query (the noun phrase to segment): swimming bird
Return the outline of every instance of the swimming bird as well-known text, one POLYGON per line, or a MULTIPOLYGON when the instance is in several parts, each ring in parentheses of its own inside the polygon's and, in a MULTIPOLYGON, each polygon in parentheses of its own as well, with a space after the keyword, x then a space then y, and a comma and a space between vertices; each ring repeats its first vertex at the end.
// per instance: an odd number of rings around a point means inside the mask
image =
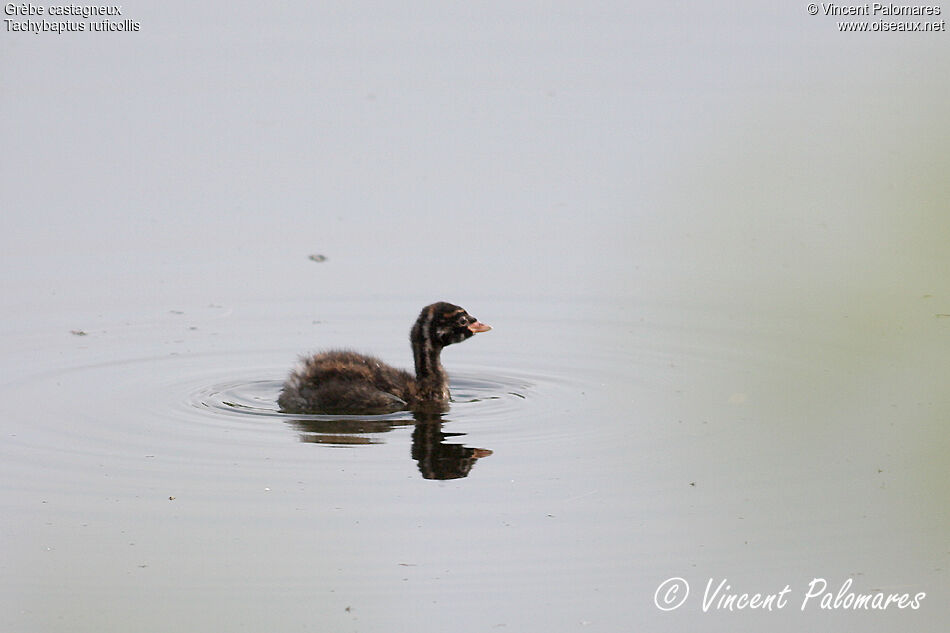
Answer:
POLYGON ((446 410, 450 397, 448 377, 441 363, 440 355, 444 347, 467 340, 475 334, 489 331, 491 327, 479 321, 460 306, 445 302, 437 302, 423 308, 409 334, 414 357, 415 375, 388 365, 377 358, 346 350, 328 351, 301 358, 286 380, 278 399, 281 410, 288 413, 365 414, 386 413, 401 410, 446 410))

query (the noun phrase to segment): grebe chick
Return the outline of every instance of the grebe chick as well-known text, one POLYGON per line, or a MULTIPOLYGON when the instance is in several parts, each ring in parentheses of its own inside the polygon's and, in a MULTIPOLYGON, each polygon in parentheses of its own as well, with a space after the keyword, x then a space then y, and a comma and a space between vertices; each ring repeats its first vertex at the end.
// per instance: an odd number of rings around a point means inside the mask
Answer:
POLYGON ((463 341, 480 332, 487 332, 491 327, 480 322, 461 307, 445 302, 438 302, 423 308, 410 333, 415 367, 415 376, 406 371, 391 367, 377 358, 349 351, 329 351, 302 358, 285 381, 278 400, 281 410, 288 413, 376 414, 408 409, 446 409, 450 397, 447 375, 440 361, 440 353, 445 346, 463 341))

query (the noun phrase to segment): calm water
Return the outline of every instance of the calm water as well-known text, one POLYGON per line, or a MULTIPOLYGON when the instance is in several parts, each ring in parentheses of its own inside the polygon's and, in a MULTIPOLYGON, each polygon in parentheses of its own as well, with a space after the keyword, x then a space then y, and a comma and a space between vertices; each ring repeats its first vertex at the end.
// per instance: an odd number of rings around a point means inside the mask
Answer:
POLYGON ((945 507, 930 477, 944 468, 939 455, 947 400, 934 399, 936 376, 946 375, 947 360, 924 343, 946 327, 919 300, 920 348, 856 349, 854 337, 834 338, 834 320, 806 330, 790 315, 768 318, 607 304, 526 306, 486 300, 468 307, 496 329, 445 351, 456 402, 441 419, 414 420, 410 413, 350 419, 282 415, 274 403, 284 373, 309 341, 363 341, 393 363, 410 362, 405 333, 416 311, 392 307, 403 319, 356 318, 353 313, 378 314, 387 303, 334 302, 309 315, 310 305, 207 307, 89 325, 85 337, 63 330, 20 354, 16 378, 6 381, 0 394, 6 413, 3 463, 6 621, 10 630, 235 629, 385 630, 397 625, 435 631, 461 620, 478 624, 467 630, 617 630, 633 618, 665 631, 693 621, 710 630, 730 630, 737 620, 785 631, 825 624, 889 631, 896 623, 926 629, 946 607, 935 603, 944 588, 945 507), (815 576, 835 588, 850 578, 861 592, 928 592, 923 609, 909 613, 799 613, 796 605, 815 576), (792 607, 785 613, 703 614, 699 595, 709 578, 726 579, 738 591, 774 593, 790 583, 792 607), (685 578, 697 593, 675 616, 653 606, 656 587, 673 575, 685 578))
POLYGON ((947 33, 838 33, 834 20, 785 3, 418 3, 410 9, 372 2, 294 4, 264 11, 258 2, 123 4, 124 16, 142 24, 139 33, 40 35, 0 32, 5 90, 0 91, 0 284, 0 630, 20 633, 134 631, 779 631, 943 632, 950 617, 948 467, 950 271, 946 105, 950 97, 947 33), (419 419, 407 413, 363 418, 282 415, 274 404, 280 384, 300 353, 346 345, 410 367, 408 330, 421 307, 438 299, 458 303, 495 329, 444 352, 455 400, 444 416, 419 419), (834 606, 850 594, 926 596, 912 607, 860 612, 834 606), (772 611, 727 609, 744 592, 787 602, 772 611), (825 590, 800 608, 814 578, 825 590))

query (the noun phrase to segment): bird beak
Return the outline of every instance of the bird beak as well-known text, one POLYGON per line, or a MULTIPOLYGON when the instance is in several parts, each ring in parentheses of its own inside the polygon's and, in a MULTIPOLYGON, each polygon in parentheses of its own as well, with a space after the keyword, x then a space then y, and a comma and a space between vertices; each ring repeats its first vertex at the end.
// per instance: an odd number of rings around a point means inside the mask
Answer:
POLYGON ((486 332, 492 329, 491 326, 484 324, 477 321, 467 326, 470 331, 474 333, 486 332))

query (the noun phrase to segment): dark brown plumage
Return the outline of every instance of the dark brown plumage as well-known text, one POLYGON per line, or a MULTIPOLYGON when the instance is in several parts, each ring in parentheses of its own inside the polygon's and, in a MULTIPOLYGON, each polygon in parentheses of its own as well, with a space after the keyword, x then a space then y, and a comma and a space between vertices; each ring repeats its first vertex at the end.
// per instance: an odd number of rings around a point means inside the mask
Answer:
POLYGON ((415 376, 405 371, 391 367, 377 358, 349 351, 330 351, 303 358, 284 383, 278 402, 282 411, 293 413, 366 414, 391 412, 406 409, 446 408, 449 398, 448 379, 440 360, 441 351, 445 346, 466 340, 476 333, 491 330, 490 326, 481 323, 460 307, 446 302, 440 302, 424 307, 410 332, 415 365, 415 376))

